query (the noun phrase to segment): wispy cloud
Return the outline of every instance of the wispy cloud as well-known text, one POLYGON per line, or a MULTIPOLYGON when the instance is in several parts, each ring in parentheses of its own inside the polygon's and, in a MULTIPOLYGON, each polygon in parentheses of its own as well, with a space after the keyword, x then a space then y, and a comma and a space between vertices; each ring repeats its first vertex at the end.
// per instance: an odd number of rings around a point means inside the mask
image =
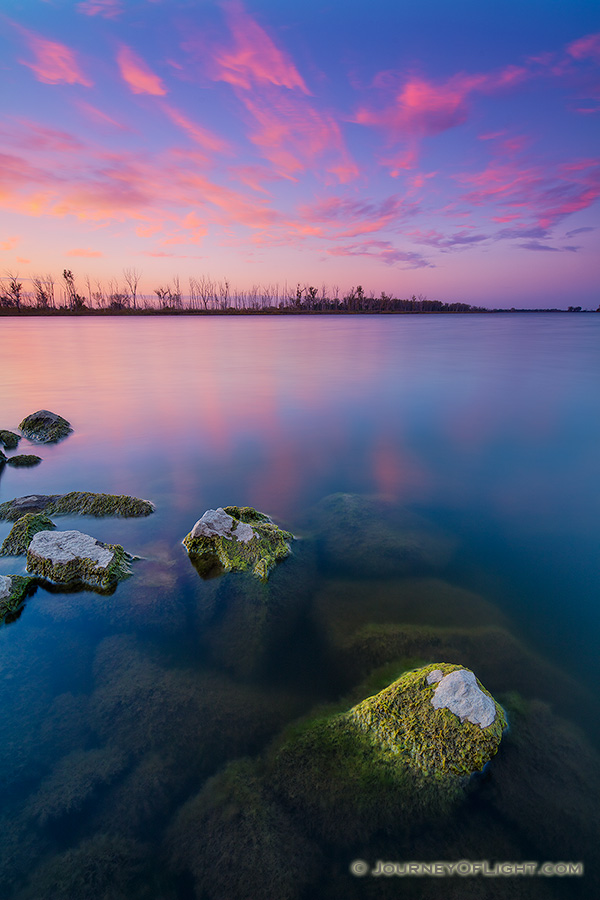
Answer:
POLYGON ((139 56, 127 45, 121 44, 117 54, 117 62, 123 79, 134 94, 148 94, 158 96, 166 95, 167 91, 161 80, 139 56))
POLYGON ((96 258, 103 257, 103 253, 99 251, 95 251, 90 248, 73 248, 75 249, 68 250, 65 254, 69 257, 96 258))
POLYGON ((87 87, 91 87, 93 83, 83 72, 77 61, 75 52, 65 45, 58 42, 49 40, 18 25, 18 29, 24 37, 31 51, 35 57, 33 61, 21 60, 21 62, 32 70, 39 81, 50 84, 81 84, 87 87))
POLYGON ((10 251, 14 249, 19 243, 21 239, 19 236, 14 236, 0 242, 0 251, 10 251))
POLYGON ((355 244, 330 248, 326 251, 329 256, 361 256, 374 258, 388 265, 395 265, 405 263, 400 267, 408 269, 428 267, 432 265, 421 255, 415 252, 399 250, 389 241, 370 240, 355 244))
POLYGON ((122 0, 86 0, 77 4, 77 11, 88 16, 94 16, 98 15, 108 19, 118 18, 123 12, 122 0))

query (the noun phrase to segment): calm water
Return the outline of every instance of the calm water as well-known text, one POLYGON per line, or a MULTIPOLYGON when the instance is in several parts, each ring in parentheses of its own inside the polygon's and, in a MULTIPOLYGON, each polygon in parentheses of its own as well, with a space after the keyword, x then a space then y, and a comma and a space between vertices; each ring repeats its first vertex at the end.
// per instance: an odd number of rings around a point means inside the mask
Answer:
MULTIPOLYGON (((0 428, 14 429, 26 414, 45 407, 67 417, 75 431, 65 442, 36 451, 23 439, 18 452, 39 452, 44 461, 34 469, 5 468, 0 477, 0 501, 27 494, 88 490, 144 496, 156 504, 156 514, 143 520, 60 518, 57 526, 82 530, 144 557, 111 597, 38 589, 17 620, 0 627, 0 770, 2 778, 0 897, 36 900, 70 898, 203 900, 415 897, 419 898, 592 897, 597 887, 599 756, 598 660, 600 511, 600 315, 99 320, 0 322, 0 428), (310 812, 290 808, 269 782, 270 747, 284 727, 325 702, 344 709, 396 678, 407 666, 440 660, 470 666, 508 711, 511 726, 497 756, 448 819, 408 827, 400 808, 397 832, 376 824, 358 840, 324 836, 310 812), (301 537, 263 590, 245 574, 201 581, 180 542, 204 510, 230 504, 255 506, 301 537), (354 858, 394 860, 584 861, 585 878, 355 878, 347 873, 354 858), (412 566, 398 567, 371 551, 356 559, 331 545, 327 495, 349 493, 395 539, 408 528, 422 551, 412 566)), ((23 558, 0 558, 0 574, 24 573, 23 558)), ((0 521, 0 542, 11 527, 0 521)))

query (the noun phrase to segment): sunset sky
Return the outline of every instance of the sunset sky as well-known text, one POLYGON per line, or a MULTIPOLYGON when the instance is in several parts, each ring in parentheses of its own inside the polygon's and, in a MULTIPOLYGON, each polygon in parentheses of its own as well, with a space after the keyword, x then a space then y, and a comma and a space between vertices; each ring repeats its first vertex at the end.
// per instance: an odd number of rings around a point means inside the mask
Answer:
POLYGON ((30 276, 72 269, 83 293, 84 279, 121 279, 124 267, 140 271, 145 294, 179 274, 184 290, 189 276, 228 279, 233 287, 280 283, 339 286, 341 293, 359 283, 369 290, 491 306, 599 306, 598 216, 600 188, 600 11, 596 0, 328 0, 82 0, 3 0, 0 15, 2 114, 0 145, 0 274, 17 273, 28 289, 30 276))

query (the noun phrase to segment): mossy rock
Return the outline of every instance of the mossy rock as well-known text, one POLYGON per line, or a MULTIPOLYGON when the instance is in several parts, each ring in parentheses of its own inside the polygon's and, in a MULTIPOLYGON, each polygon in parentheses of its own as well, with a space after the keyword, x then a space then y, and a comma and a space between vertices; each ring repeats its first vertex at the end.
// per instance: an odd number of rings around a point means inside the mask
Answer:
POLYGON ((0 575, 0 621, 17 613, 27 597, 36 591, 37 584, 36 579, 28 577, 15 575, 10 576, 0 575))
POLYGON ((38 465, 42 460, 39 456, 31 454, 21 454, 6 459, 7 464, 16 467, 32 467, 38 465))
POLYGON ((0 556, 8 555, 12 555, 16 556, 25 555, 28 547, 34 535, 39 532, 53 530, 56 526, 49 517, 42 514, 27 513, 16 521, 7 537, 4 541, 0 550, 0 556))
POLYGON ((193 563, 202 577, 209 577, 226 572, 251 570, 254 575, 263 581, 267 580, 270 571, 276 563, 290 554, 289 542, 295 536, 275 525, 267 515, 249 507, 229 506, 206 511, 183 541, 193 563))
POLYGON ((18 435, 8 430, 0 430, 0 442, 6 449, 11 450, 16 448, 20 439, 20 435, 18 435))
POLYGON ((428 677, 442 679, 456 672, 468 672, 459 666, 439 663, 406 673, 378 694, 361 702, 347 712, 326 714, 291 726, 269 752, 267 760, 267 776, 276 791, 299 818, 311 821, 322 839, 337 844, 366 839, 378 831, 404 836, 430 819, 448 815, 455 804, 464 798, 469 776, 483 767, 497 751, 506 721, 502 710, 469 671, 477 691, 493 709, 493 720, 485 728, 459 716, 447 708, 435 708, 432 702, 439 682, 428 682, 428 677))
POLYGON ((27 570, 43 578, 60 585, 82 585, 100 589, 110 589, 119 581, 131 574, 129 563, 132 558, 120 545, 104 543, 90 536, 77 531, 41 531, 36 533, 30 542, 27 552, 27 570))
POLYGON ((71 433, 73 429, 68 421, 57 414, 46 410, 40 410, 25 417, 18 427, 23 435, 33 442, 44 443, 54 443, 64 438, 71 433))
POLYGON ((0 505, 0 519, 15 521, 25 513, 45 513, 49 515, 88 515, 96 517, 116 516, 123 517, 145 517, 154 512, 155 507, 152 502, 126 495, 116 495, 91 492, 74 491, 63 495, 30 495, 13 499, 0 505))

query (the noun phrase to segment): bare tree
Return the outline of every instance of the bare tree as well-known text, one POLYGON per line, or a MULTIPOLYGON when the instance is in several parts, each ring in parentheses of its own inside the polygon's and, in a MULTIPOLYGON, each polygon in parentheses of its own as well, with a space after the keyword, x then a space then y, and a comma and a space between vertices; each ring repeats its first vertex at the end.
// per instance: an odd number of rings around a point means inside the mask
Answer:
POLYGON ((78 294, 75 285, 73 271, 64 269, 63 272, 63 279, 65 286, 66 297, 69 308, 77 310, 85 308, 85 302, 84 297, 78 294))
POLYGON ((49 278, 38 275, 32 277, 33 292, 35 304, 38 309, 46 309, 53 304, 53 292, 49 292, 47 280, 49 278))
POLYGON ((123 270, 123 275, 131 296, 133 303, 133 310, 137 309, 137 304, 136 302, 138 285, 142 275, 142 273, 137 271, 135 268, 127 268, 123 270))
POLYGON ((23 296, 23 285, 18 279, 18 274, 7 271, 6 276, 8 279, 8 285, 3 285, 0 295, 0 306, 11 308, 20 309, 23 296))

